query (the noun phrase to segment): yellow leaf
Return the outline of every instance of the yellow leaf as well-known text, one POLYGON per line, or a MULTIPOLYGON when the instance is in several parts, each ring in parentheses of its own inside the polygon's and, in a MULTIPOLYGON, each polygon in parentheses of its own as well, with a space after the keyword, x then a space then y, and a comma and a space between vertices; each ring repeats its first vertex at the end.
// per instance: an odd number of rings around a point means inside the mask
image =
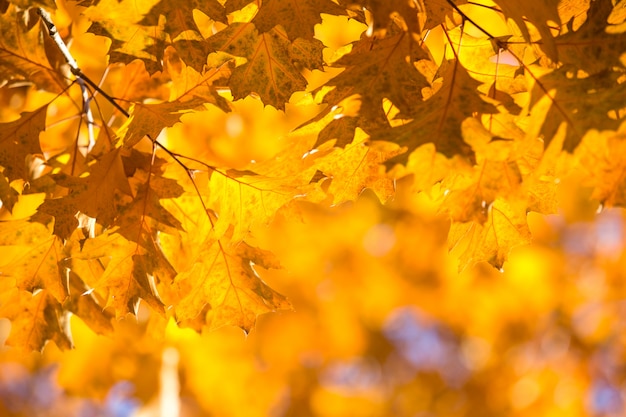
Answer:
POLYGON ((39 133, 45 130, 47 106, 43 106, 35 111, 22 113, 20 118, 14 121, 0 124, 0 166, 4 167, 4 175, 11 181, 17 178, 21 178, 25 180, 29 180, 31 176, 27 164, 26 157, 29 155, 38 155, 42 153, 39 141, 39 133))
POLYGON ((17 347, 27 351, 42 351, 48 340, 53 340, 60 349, 69 349, 73 347, 72 337, 69 326, 69 313, 62 308, 60 303, 46 290, 41 290, 34 294, 24 291, 14 290, 0 307, 0 316, 5 317, 11 320, 11 333, 6 343, 11 346, 17 347))
POLYGON ((530 243, 531 236, 526 217, 526 210, 523 205, 515 201, 508 201, 499 197, 487 209, 487 218, 484 224, 473 221, 462 223, 452 223, 448 240, 450 248, 460 252, 459 271, 484 260, 497 268, 501 269, 511 249, 516 246, 530 243))
MULTIPOLYGON (((342 148, 334 148, 328 154, 318 158, 316 166, 330 181, 327 191, 332 197, 333 204, 340 204, 344 202, 356 200, 363 190, 370 189, 375 193, 381 202, 385 202, 393 195, 395 188, 393 180, 385 175, 385 168, 383 164, 398 153, 398 148, 394 145, 381 142, 367 142, 367 136, 358 128, 352 143, 342 148)), ((324 151, 328 146, 320 147, 320 151, 324 151)))
POLYGON ((444 66, 443 86, 429 99, 421 103, 413 112, 415 116, 413 120, 401 126, 376 132, 371 137, 376 140, 387 140, 409 148, 407 152, 391 160, 386 164, 401 163, 406 163, 409 153, 421 145, 431 142, 435 144, 437 151, 449 157, 454 155, 471 156, 473 152, 463 138, 461 128, 463 121, 477 113, 482 114, 497 113, 496 107, 486 102, 476 90, 478 84, 457 61, 450 61, 444 66))
POLYGON ((306 80, 294 64, 294 57, 290 43, 284 32, 276 28, 264 33, 258 33, 257 29, 251 23, 233 23, 225 29, 208 39, 210 50, 225 52, 232 55, 246 58, 247 62, 234 69, 229 82, 233 95, 235 99, 243 98, 251 93, 257 93, 265 105, 269 104, 283 111, 286 103, 295 91, 304 90, 307 84, 306 80))
POLYGON ((18 11, 15 5, 9 3, 8 7, 0 17, 0 86, 7 83, 14 84, 21 82, 32 82, 39 88, 55 93, 59 93, 67 89, 68 83, 61 73, 53 68, 48 59, 44 45, 44 36, 48 36, 43 25, 38 21, 33 24, 30 20, 37 17, 25 10, 18 11))
POLYGON ((111 39, 111 45, 109 51, 111 63, 120 62, 128 64, 136 59, 141 59, 144 63, 147 71, 152 74, 161 69, 165 36, 162 23, 158 22, 154 27, 139 24, 146 15, 158 1, 154 0, 141 1, 127 0, 120 2, 116 0, 102 0, 86 9, 84 14, 92 22, 89 32, 98 35, 107 37, 111 39))
POLYGON ((180 272, 175 281, 182 300, 175 308, 177 320, 184 325, 204 326, 212 330, 226 325, 237 326, 248 332, 253 328, 258 315, 279 310, 291 309, 291 305, 285 297, 273 290, 265 284, 255 269, 255 264, 265 268, 279 268, 278 262, 270 253, 250 246, 244 242, 228 246, 219 241, 213 241, 204 245, 200 256, 189 269, 180 272))
POLYGON ((276 25, 280 25, 285 31, 289 39, 293 41, 298 38, 310 40, 314 37, 314 25, 322 23, 321 13, 336 15, 344 15, 346 10, 329 0, 268 0, 263 2, 252 22, 261 34, 273 29, 276 25))
POLYGON ((23 220, 0 223, 0 250, 3 254, 3 258, 0 262, 0 277, 14 278, 16 287, 33 293, 43 289, 47 290, 47 294, 62 303, 68 295, 67 281, 62 261, 65 257, 62 242, 57 236, 53 236, 47 226, 41 223, 23 220))

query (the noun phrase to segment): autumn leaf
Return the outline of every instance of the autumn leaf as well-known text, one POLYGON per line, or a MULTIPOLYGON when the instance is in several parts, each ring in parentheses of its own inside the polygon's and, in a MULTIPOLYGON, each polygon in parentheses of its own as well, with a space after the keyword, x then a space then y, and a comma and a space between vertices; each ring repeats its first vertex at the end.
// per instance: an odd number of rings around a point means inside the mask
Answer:
MULTIPOLYGON (((368 143, 367 138, 363 131, 357 130, 352 143, 345 146, 343 150, 334 149, 327 155, 318 159, 316 167, 326 178, 322 181, 327 181, 331 184, 326 185, 328 194, 332 197, 333 204, 338 204, 348 201, 356 200, 361 193, 367 188, 372 190, 383 203, 393 195, 395 189, 393 179, 384 176, 385 169, 383 164, 392 157, 398 154, 398 148, 394 145, 383 143, 368 143)), ((326 151, 328 145, 317 148, 322 152, 326 151)))
POLYGON ((560 17, 558 12, 559 0, 550 0, 535 4, 527 3, 521 3, 514 0, 496 0, 496 4, 501 8, 504 15, 512 19, 516 24, 524 37, 528 41, 533 40, 526 22, 529 21, 533 22, 534 26, 541 36, 541 47, 550 58, 556 60, 558 53, 555 43, 556 43, 551 31, 550 22, 560 24, 560 17))
POLYGON ((226 14, 224 9, 220 3, 216 0, 195 0, 188 2, 182 3, 170 0, 161 0, 153 6, 140 23, 146 26, 159 26, 158 20, 159 16, 165 16, 165 31, 170 35, 173 40, 179 37, 183 32, 190 31, 200 33, 199 29, 194 20, 193 11, 197 10, 205 14, 215 21, 226 23, 226 14))
POLYGON ((165 127, 170 127, 179 122, 181 117, 185 111, 202 106, 203 100, 193 100, 190 102, 169 102, 157 104, 144 104, 138 103, 134 105, 130 112, 131 115, 122 130, 124 132, 123 145, 127 148, 131 148, 137 144, 141 139, 147 136, 154 140, 165 127))
POLYGON ((621 151, 625 144, 623 126, 616 132, 609 131, 601 132, 593 130, 587 134, 574 154, 579 158, 581 166, 587 174, 587 183, 594 187, 593 197, 606 207, 623 206, 626 202, 626 194, 624 176, 626 172, 626 167, 621 151))
POLYGON ((0 307, 0 315, 11 320, 12 325, 11 332, 7 341, 8 345, 20 348, 26 351, 42 351, 49 340, 53 340, 60 349, 70 349, 73 345, 69 322, 69 312, 65 311, 59 302, 45 290, 41 290, 34 294, 26 291, 14 290, 0 307))
POLYGON ((39 133, 45 130, 46 122, 46 115, 47 105, 32 112, 24 112, 19 119, 11 122, 0 124, 0 163, 5 169, 3 173, 6 178, 10 181, 18 178, 25 179, 30 179, 30 174, 28 170, 26 158, 29 155, 38 155, 42 153, 39 141, 39 133))
POLYGON ((209 181, 208 206, 220 215, 215 225, 218 235, 227 231, 229 227, 233 227, 233 238, 236 242, 246 236, 252 226, 256 224, 267 224, 278 209, 293 199, 296 195, 300 194, 299 185, 307 184, 309 179, 303 178, 299 184, 298 177, 287 176, 274 178, 261 175, 251 175, 247 173, 239 173, 232 171, 213 173, 209 181))
POLYGON ((45 289, 48 297, 54 297, 57 301, 62 303, 68 295, 68 290, 62 262, 65 257, 62 241, 56 236, 52 235, 48 227, 42 223, 25 220, 0 223, 0 249, 5 255, 0 264, 0 276, 13 279, 17 288, 22 291, 28 291, 32 293, 45 289))
POLYGON ((422 100, 421 90, 429 85, 425 77, 418 71, 414 65, 417 61, 429 58, 428 54, 406 32, 400 32, 392 36, 388 36, 383 39, 369 38, 364 38, 353 46, 352 51, 337 61, 334 65, 347 68, 344 72, 329 81, 328 85, 337 87, 325 96, 323 100, 331 105, 337 105, 343 100, 350 96, 357 94, 361 96, 362 103, 359 114, 378 125, 383 125, 388 122, 382 106, 383 99, 389 99, 398 108, 403 116, 414 113, 419 106, 422 100))
MULTIPOLYGON (((446 23, 446 18, 451 18, 454 12, 454 8, 451 3, 445 0, 421 0, 421 9, 425 17, 422 29, 425 30, 430 30, 442 24, 446 23)), ((458 6, 466 3, 466 0, 462 0, 453 2, 458 6)))
POLYGON ((419 23, 417 17, 416 3, 407 2, 400 0, 381 1, 373 0, 361 0, 357 1, 349 0, 341 0, 340 4, 347 6, 356 11, 368 10, 371 14, 372 31, 376 34, 384 34, 384 32, 392 24, 394 15, 400 15, 409 30, 414 32, 419 33, 419 23))
MULTIPOLYGON (((45 31, 34 14, 24 9, 20 10, 13 4, 9 4, 8 8, 0 15, 0 73, 0 85, 7 84, 11 85, 23 82, 29 82, 34 84, 39 88, 55 93, 60 93, 67 88, 68 83, 59 71, 52 67, 48 59, 44 42, 45 31)), ((34 6, 30 1, 27 6, 34 6)))
MULTIPOLYGON (((284 109, 286 103, 295 91, 304 90, 306 86, 306 80, 294 64, 297 57, 302 65, 308 65, 319 60, 319 57, 309 56, 311 52, 321 55, 321 48, 303 48, 307 45, 302 43, 295 53, 284 32, 276 28, 264 33, 259 33, 253 24, 245 23, 233 23, 209 39, 210 50, 225 52, 232 55, 246 58, 248 61, 234 69, 229 81, 232 86, 232 92, 235 99, 242 98, 254 92, 259 95, 263 103, 272 105, 278 109, 284 109)), ((320 42, 313 40, 308 43, 316 44, 320 42)))
POLYGON ((112 323, 112 316, 106 309, 105 311, 96 296, 75 273, 71 272, 69 278, 69 296, 63 303, 63 308, 80 317, 95 333, 100 334, 110 335, 114 330, 112 323))
POLYGON ((464 140, 461 133, 461 124, 466 118, 471 117, 476 112, 482 114, 496 113, 495 107, 485 101, 476 91, 477 83, 457 61, 451 61, 445 65, 446 71, 443 75, 443 84, 431 98, 425 101, 413 111, 415 118, 407 123, 397 127, 373 133, 372 137, 376 140, 386 140, 408 148, 407 152, 389 161, 388 165, 394 163, 406 163, 409 152, 426 143, 433 142, 438 151, 447 156, 459 155, 466 156, 471 156, 472 152, 469 146, 464 140))
POLYGON ((92 23, 89 29, 89 33, 110 38, 111 42, 109 50, 111 62, 119 62, 128 64, 136 59, 140 59, 144 62, 146 70, 152 74, 161 69, 165 36, 162 26, 153 27, 140 25, 144 17, 156 3, 152 1, 137 2, 129 0, 119 2, 115 0, 102 0, 86 9, 84 14, 92 23))
POLYGON ((527 222, 525 208, 519 204, 501 199, 498 199, 487 207, 485 207, 487 218, 484 224, 480 222, 453 223, 450 230, 448 243, 451 249, 459 251, 459 271, 478 262, 488 262, 498 269, 502 267, 511 249, 517 246, 530 243, 531 234, 527 222))
POLYGON ((280 25, 286 33, 289 40, 293 41, 299 38, 306 40, 312 40, 314 37, 314 26, 322 22, 321 13, 336 15, 341 15, 345 14, 345 10, 330 0, 270 0, 263 2, 252 22, 261 34, 272 30, 275 26, 280 25))
POLYGON ((541 114, 536 120, 542 121, 541 132, 548 144, 555 135, 560 125, 563 123, 568 127, 563 148, 571 153, 578 145, 587 131, 595 127, 600 127, 609 129, 618 127, 619 123, 615 116, 625 107, 626 103, 620 98, 625 87, 623 83, 619 84, 617 80, 620 74, 606 71, 582 78, 570 77, 565 70, 557 70, 546 75, 537 80, 532 92, 531 106, 536 106, 534 110, 544 112, 543 108, 549 106, 547 112, 541 114))
MULTIPOLYGON (((100 396, 94 407, 109 407, 118 384, 131 384, 142 407, 135 414, 277 415, 456 415, 477 414, 553 415, 624 414, 619 402, 597 400, 619 392, 621 362, 615 352, 622 352, 617 298, 623 273, 623 213, 605 207, 624 206, 624 1, 550 0, 540 4, 498 0, 488 3, 442 0, 264 0, 139 0, 62 2, 53 14, 53 31, 43 30, 33 6, 56 7, 50 1, 0 1, 0 278, 0 343, 45 352, 41 357, 0 349, 0 415, 44 415, 53 407, 10 409, 5 405, 36 401, 5 399, 6 383, 22 387, 7 361, 23 363, 25 376, 47 363, 60 363, 59 380, 74 399, 100 396), (244 345, 241 332, 225 329, 206 335, 196 334, 232 325, 251 333, 259 315, 293 308, 298 313, 268 315, 244 345), (66 53, 79 63, 68 82, 66 53), (254 401, 241 402, 241 386, 256 393, 254 401)), ((66 408, 53 406, 65 415, 76 414, 77 402, 66 408)))
POLYGON ((231 72, 229 66, 225 64, 213 69, 209 70, 203 73, 199 72, 188 66, 184 66, 178 71, 170 67, 168 71, 172 78, 172 85, 170 94, 171 102, 179 105, 162 103, 165 107, 174 106, 181 106, 179 111, 188 110, 193 110, 195 105, 197 110, 203 109, 198 103, 212 104, 225 112, 231 111, 230 105, 226 99, 219 95, 215 83, 230 76, 231 72), (187 108, 183 107, 186 102, 187 108))
POLYGON ((122 149, 116 149, 106 154, 92 165, 89 176, 80 178, 72 177, 60 173, 55 179, 58 185, 71 191, 68 195, 55 199, 46 200, 42 207, 42 211, 55 217, 55 233, 62 238, 68 238, 78 225, 76 214, 79 212, 95 219, 99 223, 105 226, 109 226, 118 214, 118 210, 121 204, 121 199, 124 194, 130 195, 131 191, 121 157, 122 149))
POLYGON ((228 246, 219 241, 209 241, 204 245, 200 256, 188 270, 180 272, 174 281, 182 295, 180 302, 176 308, 176 318, 183 323, 194 321, 210 329, 216 329, 226 325, 237 326, 248 332, 254 327, 257 315, 278 310, 291 309, 291 305, 285 297, 268 287, 259 276, 254 266, 258 265, 264 268, 276 268, 280 266, 274 257, 268 252, 250 246, 243 242, 228 246))
POLYGON ((101 263, 104 270, 94 277, 80 276, 88 286, 103 294, 106 303, 104 307, 112 307, 118 320, 129 313, 136 314, 140 298, 145 301, 155 311, 164 313, 163 304, 156 289, 156 280, 162 279, 167 281, 173 279, 173 272, 167 261, 154 245, 144 240, 140 243, 127 240, 123 235, 117 232, 120 229, 114 229, 94 239, 87 240, 80 251, 71 255, 78 260, 93 261, 101 263))
POLYGON ((558 47, 559 61, 566 65, 583 70, 589 75, 599 73, 617 67, 625 68, 620 58, 622 52, 626 46, 626 34, 615 25, 608 25, 607 20, 614 8, 612 2, 607 0, 591 1, 587 15, 586 20, 578 30, 566 33, 555 38, 554 41, 558 47))

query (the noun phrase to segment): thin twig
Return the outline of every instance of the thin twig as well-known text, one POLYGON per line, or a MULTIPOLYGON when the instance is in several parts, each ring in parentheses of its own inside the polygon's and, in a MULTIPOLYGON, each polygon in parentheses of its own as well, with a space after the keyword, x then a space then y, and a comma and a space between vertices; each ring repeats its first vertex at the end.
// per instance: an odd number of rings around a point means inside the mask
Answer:
POLYGON ((55 43, 62 54, 71 71, 76 77, 81 90, 83 106, 83 110, 87 123, 89 144, 86 153, 87 153, 92 149, 95 144, 95 140, 93 127, 95 123, 90 106, 90 95, 81 72, 76 61, 72 56, 67 46, 59 34, 57 29, 48 12, 42 8, 37 8, 37 12, 41 18, 45 25, 51 38, 55 43))
MULTIPOLYGON (((38 8, 37 11, 45 24, 51 37, 63 55, 73 74, 81 86, 81 88, 86 87, 84 83, 88 84, 94 90, 103 97, 117 109, 122 114, 129 119, 130 113, 121 106, 117 102, 114 98, 104 91, 86 75, 81 70, 58 33, 56 27, 52 21, 49 14, 42 8, 38 8)), ((193 170, 188 167, 180 158, 179 154, 173 152, 155 138, 152 138, 150 134, 145 135, 152 141, 154 145, 159 147, 169 155, 185 172, 188 175, 212 226, 214 227, 214 223, 205 204, 201 194, 193 177, 193 170)), ((84 106, 89 109, 89 102, 84 100, 84 106)))

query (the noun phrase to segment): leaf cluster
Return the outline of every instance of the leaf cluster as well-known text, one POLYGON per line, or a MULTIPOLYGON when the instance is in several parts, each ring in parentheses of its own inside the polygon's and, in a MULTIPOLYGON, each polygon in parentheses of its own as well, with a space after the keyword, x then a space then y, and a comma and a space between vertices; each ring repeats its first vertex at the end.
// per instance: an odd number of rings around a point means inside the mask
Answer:
POLYGON ((296 218, 299 200, 330 207, 354 200, 368 188, 384 203, 393 196, 397 180, 411 179, 414 192, 425 192, 451 221, 448 243, 459 255, 460 269, 485 261, 501 269, 512 247, 531 241, 527 213, 552 214, 556 209, 557 183, 571 169, 588 170, 595 197, 604 206, 623 205, 625 197, 621 148, 624 134, 626 29, 623 12, 609 0, 524 2, 505 0, 481 3, 449 0, 387 1, 349 0, 269 0, 259 1, 87 0, 66 5, 82 15, 59 32, 68 40, 86 18, 90 35, 107 40, 109 68, 121 75, 107 92, 91 80, 87 66, 81 75, 71 71, 35 12, 34 5, 55 13, 53 2, 0 1, 0 81, 8 91, 29 85, 40 99, 19 114, 7 114, 0 125, 0 239, 2 288, 0 314, 13 322, 9 344, 40 351, 49 339, 64 349, 73 345, 67 318, 74 313, 99 334, 112 331, 112 319, 136 313, 141 299, 155 313, 196 329, 234 325, 249 331, 260 313, 292 308, 286 297, 269 287, 261 277, 263 270, 280 267, 280 260, 255 242, 255 229, 270 222, 280 210, 296 218), (174 128, 216 112, 235 113, 247 96, 282 112, 313 103, 317 112, 281 139, 287 144, 258 161, 223 158, 192 134, 173 135, 174 128), (319 31, 328 20, 358 23, 361 37, 339 48, 323 44, 319 31), (46 130, 64 122, 68 128, 52 136, 46 130), (90 84, 86 96, 76 77, 90 84))

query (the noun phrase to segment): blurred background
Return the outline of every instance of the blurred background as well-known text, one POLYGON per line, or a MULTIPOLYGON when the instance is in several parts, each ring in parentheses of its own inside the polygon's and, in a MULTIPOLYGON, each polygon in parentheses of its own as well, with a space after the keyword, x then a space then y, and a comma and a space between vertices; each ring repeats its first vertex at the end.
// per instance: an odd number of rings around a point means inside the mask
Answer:
MULTIPOLYGON (((559 216, 528 215, 535 242, 514 249, 502 272, 482 263, 458 273, 454 251, 449 255, 445 237, 449 223, 435 212, 428 197, 400 184, 395 198, 384 206, 366 190, 356 202, 328 209, 300 202, 281 211, 270 226, 256 229, 255 237, 279 256, 285 269, 259 272, 269 284, 290 298, 296 311, 261 316, 256 329, 247 336, 233 327, 201 335, 151 315, 146 307, 138 317, 117 322, 114 337, 97 336, 75 317, 71 323, 76 350, 61 352, 50 342, 41 356, 0 348, 0 414, 10 416, 275 416, 498 416, 503 415, 624 416, 624 270, 624 218, 622 210, 608 210, 595 215, 592 203, 580 204, 585 191, 574 181, 563 181, 564 194, 581 197, 576 204, 563 204, 559 216)), ((11 325, 0 319, 0 341, 6 338, 11 325)))

